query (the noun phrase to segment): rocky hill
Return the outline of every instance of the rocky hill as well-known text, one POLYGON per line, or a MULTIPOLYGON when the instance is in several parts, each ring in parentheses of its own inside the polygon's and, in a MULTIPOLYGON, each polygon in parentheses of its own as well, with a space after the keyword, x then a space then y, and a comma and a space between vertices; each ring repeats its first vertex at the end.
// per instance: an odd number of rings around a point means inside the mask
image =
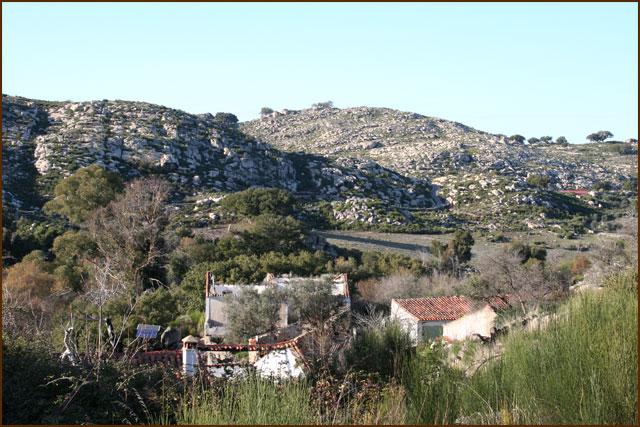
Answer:
POLYGON ((330 159, 320 155, 283 152, 242 133, 234 115, 226 113, 195 115, 148 103, 119 101, 69 102, 47 102, 3 95, 3 198, 6 207, 27 210, 36 208, 51 195, 53 186, 60 177, 67 176, 78 168, 95 163, 111 170, 118 171, 126 178, 158 173, 171 181, 186 195, 237 191, 252 186, 277 187, 289 190, 302 199, 313 201, 327 201, 382 200, 385 205, 418 208, 428 208, 438 204, 426 179, 406 177, 383 167, 371 160, 346 158, 330 159))
POLYGON ((321 104, 312 108, 295 111, 287 110, 265 114, 259 119, 243 123, 239 126, 244 132, 287 151, 304 151, 339 158, 345 156, 372 159, 401 174, 432 181, 439 186, 439 193, 451 206, 451 214, 468 222, 494 229, 513 221, 535 228, 544 224, 546 216, 577 209, 602 207, 604 202, 592 193, 580 200, 557 193, 567 190, 584 189, 589 191, 604 188, 621 191, 624 197, 634 197, 637 178, 637 143, 562 144, 544 143, 532 145, 515 141, 505 135, 489 134, 455 122, 384 108, 363 107, 340 109, 321 104), (531 184, 533 176, 541 176, 549 182, 542 190, 531 184))
POLYGON ((629 206, 636 192, 636 144, 521 144, 503 135, 489 134, 455 122, 381 108, 361 108, 340 109, 324 106, 297 111, 272 112, 257 120, 239 124, 234 114, 225 113, 196 115, 148 103, 119 101, 50 102, 3 95, 3 200, 6 211, 36 212, 51 195, 55 182, 80 167, 95 163, 118 172, 126 179, 149 174, 160 175, 173 182, 178 190, 177 200, 185 216, 215 223, 217 202, 224 194, 254 186, 286 188, 304 202, 305 213, 326 227, 377 229, 381 231, 435 232, 464 227, 487 230, 553 227, 561 228, 577 214, 587 217, 602 217, 606 208, 629 206), (587 189, 586 195, 562 194, 562 190, 587 189))

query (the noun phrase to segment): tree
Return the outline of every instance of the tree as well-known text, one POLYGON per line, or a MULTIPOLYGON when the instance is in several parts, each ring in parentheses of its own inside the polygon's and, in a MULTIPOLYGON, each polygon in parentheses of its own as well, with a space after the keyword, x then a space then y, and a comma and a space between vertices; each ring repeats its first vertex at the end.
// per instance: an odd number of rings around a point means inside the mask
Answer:
POLYGON ((545 175, 537 174, 532 174, 527 177, 526 181, 531 187, 545 188, 547 187, 550 181, 549 177, 545 175))
POLYGON ((276 288, 270 288, 260 293, 252 287, 247 286, 236 295, 228 297, 227 313, 228 317, 228 328, 233 338, 246 339, 261 334, 275 331, 279 320, 280 310, 280 306, 284 299, 284 295, 276 288))
POLYGON ((556 140, 556 143, 564 145, 564 144, 568 144, 568 140, 563 136, 559 136, 556 140))
POLYGON ((290 215, 293 211, 295 200, 288 191, 276 188, 250 188, 245 190, 228 195, 220 202, 221 206, 230 211, 246 216, 255 216, 263 214, 290 215))
POLYGON ((290 316, 299 322, 310 331, 310 338, 305 345, 305 353, 311 366, 319 370, 326 369, 341 351, 348 340, 344 338, 349 336, 348 322, 344 322, 343 315, 347 312, 341 311, 342 305, 341 297, 332 294, 332 282, 325 280, 305 280, 296 284, 287 290, 290 316))
POLYGON ((175 318, 178 311, 176 299, 167 288, 163 286, 152 291, 146 292, 138 299, 135 311, 133 315, 134 324, 139 323, 153 324, 166 326, 175 318))
POLYGON ((466 264, 471 258, 471 253, 472 247, 475 242, 470 232, 466 231, 458 230, 446 246, 432 244, 432 250, 437 251, 440 259, 439 267, 441 270, 448 271, 458 274, 460 266, 466 264))
POLYGON ((123 187, 122 181, 118 174, 106 170, 96 165, 93 165, 79 169, 69 177, 61 179, 56 185, 54 189, 55 198, 43 205, 46 212, 57 213, 65 216, 75 223, 80 223, 86 220, 94 210, 109 203, 122 191, 123 187))
POLYGON ((539 143, 540 141, 540 139, 533 137, 531 139, 530 137, 527 141, 529 145, 534 145, 539 143))
POLYGON ((288 299, 290 302, 289 311, 293 318, 297 319, 314 329, 318 328, 326 323, 330 318, 336 314, 342 305, 340 297, 332 294, 332 283, 328 281, 313 280, 309 279, 297 283, 288 290, 288 299))
POLYGON ((547 144, 551 144, 553 138, 550 136, 544 136, 540 137, 540 142, 546 143, 547 144))
POLYGON ((606 131, 602 130, 597 132, 590 134, 586 137, 589 141, 594 142, 602 142, 609 138, 613 137, 613 135, 610 131, 606 131))
POLYGON ((128 185, 124 194, 105 207, 97 210, 89 223, 89 231, 97 246, 98 252, 102 258, 109 261, 115 271, 122 275, 122 280, 134 286, 138 291, 149 286, 164 274, 162 265, 169 248, 165 236, 165 228, 168 223, 166 205, 169 195, 170 187, 167 182, 157 178, 144 178, 135 180, 128 185))
POLYGON ((527 306, 531 304, 536 305, 546 296, 565 289, 566 283, 554 275, 546 271, 542 262, 532 262, 522 263, 522 256, 510 249, 505 249, 497 256, 485 256, 481 258, 478 264, 479 275, 472 278, 472 288, 475 297, 484 298, 492 296, 509 297, 518 302, 524 317, 528 314, 529 310, 527 306))
POLYGON ((78 264, 82 258, 92 258, 97 256, 97 248, 95 243, 87 231, 81 230, 79 231, 68 231, 57 237, 53 242, 52 250, 58 262, 66 264, 78 264))
POLYGON ((470 232, 465 230, 457 230, 454 235, 447 249, 451 256, 455 256, 461 263, 465 263, 471 260, 471 253, 472 247, 475 242, 470 232))
POLYGON ((225 113, 219 112, 214 117, 214 122, 224 127, 233 128, 238 128, 238 117, 233 114, 229 113, 225 113))
POLYGON ((523 144, 525 141, 525 137, 521 135, 517 134, 516 134, 509 136, 509 141, 515 142, 519 144, 523 144))
POLYGON ((288 254, 302 247, 303 232, 302 231, 302 224, 291 216, 285 217, 267 214, 263 214, 255 218, 254 223, 249 231, 245 231, 240 234, 249 253, 262 254, 271 251, 276 251, 288 254))
POLYGON ((328 101, 324 102, 320 102, 312 104, 312 108, 320 110, 325 109, 329 109, 334 108, 334 105, 332 101, 328 101))
POLYGON ((267 107, 262 107, 260 111, 261 116, 265 117, 264 116, 270 115, 275 111, 271 108, 267 107))

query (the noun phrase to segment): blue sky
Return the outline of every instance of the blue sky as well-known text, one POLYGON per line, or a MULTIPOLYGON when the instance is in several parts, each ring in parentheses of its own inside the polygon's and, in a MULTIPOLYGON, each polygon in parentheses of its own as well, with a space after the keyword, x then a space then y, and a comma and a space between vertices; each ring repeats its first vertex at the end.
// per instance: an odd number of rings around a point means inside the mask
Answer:
POLYGON ((485 131, 509 134, 565 136, 572 142, 584 142, 585 134, 602 129, 611 130, 618 140, 638 136, 638 11, 636 3, 439 4, 435 3, 315 4, 135 3, 47 4, 2 3, 2 93, 49 100, 127 99, 157 103, 195 113, 229 111, 244 121, 256 117, 261 107, 299 109, 319 101, 332 100, 337 107, 382 106, 458 121, 485 131))

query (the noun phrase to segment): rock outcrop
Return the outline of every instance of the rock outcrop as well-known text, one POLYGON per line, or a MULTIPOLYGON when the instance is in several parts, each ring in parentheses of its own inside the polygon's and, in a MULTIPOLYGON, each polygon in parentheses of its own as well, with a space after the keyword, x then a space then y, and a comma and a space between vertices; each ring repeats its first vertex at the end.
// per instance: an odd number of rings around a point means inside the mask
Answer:
POLYGON ((76 168, 94 164, 119 172, 126 179, 148 174, 160 174, 172 182, 185 193, 238 191, 253 186, 285 188, 305 200, 344 200, 349 197, 376 197, 392 205, 429 207, 435 205, 428 180, 407 177, 381 166, 372 160, 347 158, 329 159, 325 156, 283 152, 241 132, 235 116, 225 113, 195 115, 149 103, 117 101, 69 102, 47 102, 3 95, 3 179, 5 183, 3 195, 6 205, 22 208, 37 205, 36 200, 27 200, 26 194, 37 188, 44 199, 51 196, 53 185, 60 177, 70 175, 76 168))

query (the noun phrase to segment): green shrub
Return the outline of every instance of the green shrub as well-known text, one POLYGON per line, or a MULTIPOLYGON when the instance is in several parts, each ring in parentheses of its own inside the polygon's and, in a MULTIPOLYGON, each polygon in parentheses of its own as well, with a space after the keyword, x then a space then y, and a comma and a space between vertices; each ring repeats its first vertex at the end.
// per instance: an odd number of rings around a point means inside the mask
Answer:
POLYGON ((408 334, 398 322, 391 322, 380 329, 368 328, 359 332, 346 354, 347 364, 351 369, 377 373, 382 378, 388 381, 394 378, 400 378, 411 355, 412 341, 408 334))
POLYGON ((531 174, 533 175, 528 176, 526 180, 527 184, 528 184, 533 187, 543 188, 547 187, 550 181, 549 179, 550 178, 545 175, 535 174, 531 174))
POLYGON ((257 216, 262 214, 287 215, 292 215, 295 201, 290 193, 286 190, 274 188, 249 188, 249 189, 227 195, 220 203, 222 207, 232 212, 245 216, 257 216))
POLYGON ((96 208, 104 206, 116 197, 123 189, 123 182, 118 174, 104 169, 96 165, 92 165, 87 167, 79 169, 70 176, 59 180, 54 189, 55 198, 44 205, 45 211, 60 214, 69 218, 72 222, 80 223, 87 219, 96 208))

